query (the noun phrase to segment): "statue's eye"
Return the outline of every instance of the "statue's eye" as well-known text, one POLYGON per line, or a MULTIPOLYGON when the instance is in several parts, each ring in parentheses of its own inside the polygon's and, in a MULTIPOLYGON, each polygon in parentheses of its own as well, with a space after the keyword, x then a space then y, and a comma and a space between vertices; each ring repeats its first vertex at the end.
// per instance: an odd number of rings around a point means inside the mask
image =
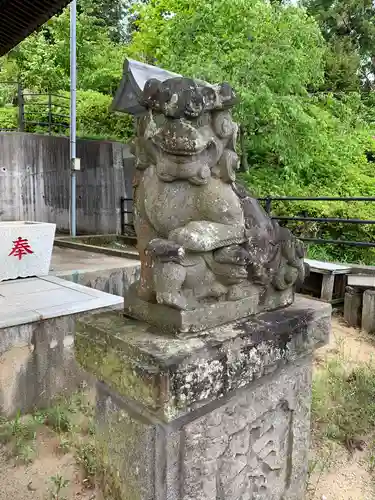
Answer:
POLYGON ((166 89, 162 91, 160 99, 161 102, 165 102, 166 103, 170 101, 172 97, 173 94, 172 93, 169 89, 166 89))
POLYGON ((191 118, 195 118, 199 117, 203 110, 203 101, 199 99, 191 99, 190 101, 186 103, 184 112, 187 117, 191 118))

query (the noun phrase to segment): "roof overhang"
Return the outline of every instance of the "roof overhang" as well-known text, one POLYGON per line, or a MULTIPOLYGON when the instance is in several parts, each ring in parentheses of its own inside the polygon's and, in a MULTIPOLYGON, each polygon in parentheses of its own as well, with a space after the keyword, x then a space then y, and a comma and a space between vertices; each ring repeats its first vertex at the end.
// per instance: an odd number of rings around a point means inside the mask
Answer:
POLYGON ((0 56, 4 55, 24 39, 41 26, 68 4, 70 0, 0 0, 0 56))

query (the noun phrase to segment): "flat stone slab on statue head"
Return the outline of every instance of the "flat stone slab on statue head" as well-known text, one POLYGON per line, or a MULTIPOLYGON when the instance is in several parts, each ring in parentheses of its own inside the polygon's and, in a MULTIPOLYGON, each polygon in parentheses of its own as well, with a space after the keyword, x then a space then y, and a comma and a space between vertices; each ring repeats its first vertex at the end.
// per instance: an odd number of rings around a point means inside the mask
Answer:
POLYGON ((181 77, 181 75, 164 70, 160 68, 136 61, 127 58, 124 63, 123 74, 123 78, 114 98, 111 108, 114 111, 123 112, 135 115, 143 114, 147 110, 142 104, 142 94, 147 81, 151 79, 156 79, 161 82, 176 77, 181 77))

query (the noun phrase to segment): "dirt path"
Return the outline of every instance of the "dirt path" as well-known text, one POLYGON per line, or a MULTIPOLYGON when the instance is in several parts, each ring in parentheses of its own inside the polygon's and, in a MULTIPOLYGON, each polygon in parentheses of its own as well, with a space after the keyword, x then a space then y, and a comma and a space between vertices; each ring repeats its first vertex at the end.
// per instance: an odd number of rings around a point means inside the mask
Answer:
POLYGON ((19 424, 13 425, 14 438, 6 444, 0 446, 0 500, 94 500, 96 497, 94 489, 90 488, 90 481, 86 479, 84 467, 79 466, 76 457, 77 450, 83 450, 85 445, 92 439, 89 429, 92 421, 92 410, 94 398, 94 392, 87 389, 72 396, 71 400, 59 404, 52 410, 19 420, 19 424), (31 441, 25 437, 26 420, 32 424, 31 441), (17 440, 20 444, 19 451, 15 452, 13 447, 17 440), (61 427, 61 423, 67 425, 66 429, 61 427), (21 463, 28 462, 27 466, 21 463))
POLYGON ((354 365, 356 364, 374 361, 375 363, 375 337, 364 333, 357 329, 348 327, 345 324, 342 318, 338 316, 334 316, 332 319, 332 333, 330 343, 316 352, 315 359, 316 365, 318 368, 320 364, 327 356, 332 357, 340 353, 350 362, 354 365))
POLYGON ((85 488, 73 454, 70 453, 63 455, 57 451, 57 442, 56 437, 51 434, 46 433, 42 436, 38 436, 37 457, 35 461, 29 465, 16 466, 13 462, 8 460, 4 452, 0 453, 0 468, 1 472, 0 489, 0 500, 49 500, 55 498, 51 495, 56 491, 56 487, 52 478, 59 476, 65 481, 70 481, 63 490, 61 496, 61 500, 88 500, 95 499, 95 493, 91 490, 85 488))
MULTIPOLYGON (((374 473, 371 469, 372 460, 368 446, 361 451, 356 451, 351 454, 345 447, 338 445, 333 445, 323 448, 312 441, 310 467, 312 471, 308 487, 307 500, 375 500, 375 480, 374 473)), ((360 364, 375 361, 375 342, 374 337, 365 334, 354 328, 347 328, 341 318, 334 317, 332 321, 332 335, 330 344, 316 353, 315 360, 315 369, 319 370, 324 364, 326 359, 342 355, 348 369, 360 364)), ((373 443, 373 437, 364 436, 365 444, 373 443)))

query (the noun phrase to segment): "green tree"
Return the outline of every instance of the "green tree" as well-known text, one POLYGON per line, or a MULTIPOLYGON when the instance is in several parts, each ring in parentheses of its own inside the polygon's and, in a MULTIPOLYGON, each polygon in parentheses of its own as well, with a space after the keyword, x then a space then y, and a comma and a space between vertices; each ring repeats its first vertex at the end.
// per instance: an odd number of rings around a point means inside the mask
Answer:
MULTIPOLYGON (((41 91, 57 91, 69 89, 70 61, 69 52, 69 12, 67 8, 62 14, 51 19, 43 28, 26 39, 3 59, 3 74, 10 80, 21 80, 26 87, 41 91)), ((104 93, 113 94, 117 87, 120 79, 123 62, 125 55, 125 47, 115 43, 111 40, 107 29, 101 25, 97 18, 89 13, 82 12, 78 15, 77 24, 77 52, 78 88, 84 90, 94 90, 104 93)))
MULTIPOLYGON (((325 83, 327 59, 330 53, 315 19, 307 14, 305 10, 292 5, 277 5, 261 0, 151 0, 145 5, 138 5, 136 27, 129 53, 135 58, 154 63, 175 72, 213 82, 228 81, 238 91, 240 103, 234 113, 246 132, 246 147, 250 169, 243 178, 254 192, 261 195, 337 195, 372 195, 375 191, 375 171, 364 155, 366 150, 375 149, 369 131, 360 119, 362 106, 359 93, 352 92, 338 100, 332 93, 320 92, 325 83)), ((312 215, 346 217, 352 215, 353 206, 342 204, 321 204, 313 206, 301 203, 291 206, 279 205, 279 213, 297 213, 307 208, 312 215)), ((327 229, 315 235, 353 238, 353 229, 344 226, 327 229)), ((369 240, 374 237, 373 228, 364 227, 354 229, 355 239, 369 240)), ((374 218, 373 207, 364 205, 355 207, 357 217, 374 218)), ((337 248, 332 248, 331 255, 337 258, 337 248)), ((360 256, 368 261, 372 254, 360 256)), ((353 257, 345 254, 344 259, 353 257)), ((335 90, 340 87, 337 81, 335 90)))
POLYGON ((129 50, 137 58, 156 63, 177 72, 210 81, 229 81, 241 95, 241 102, 236 111, 237 117, 246 129, 250 164, 255 165, 269 164, 282 167, 285 175, 295 175, 297 168, 308 168, 312 160, 311 152, 317 149, 316 119, 308 106, 307 87, 316 88, 323 82, 325 45, 317 24, 301 9, 294 7, 273 7, 262 0, 235 0, 229 3, 224 0, 154 0, 145 5, 138 6, 138 32, 134 33, 133 42, 129 50))
MULTIPOLYGON (((361 83, 367 89, 372 88, 375 70, 375 5, 373 0, 302 0, 302 4, 307 8, 308 13, 314 16, 321 27, 323 35, 330 44, 330 48, 334 57, 341 67, 346 66, 349 79, 353 78, 355 66, 360 70, 361 83)), ((333 74, 338 65, 337 62, 333 64, 331 74, 333 74)), ((350 82, 348 87, 352 86, 350 82)))
POLYGON ((112 41, 118 43, 124 40, 125 35, 124 24, 127 12, 129 9, 128 0, 78 0, 78 12, 88 14, 95 17, 98 24, 106 29, 112 41))

